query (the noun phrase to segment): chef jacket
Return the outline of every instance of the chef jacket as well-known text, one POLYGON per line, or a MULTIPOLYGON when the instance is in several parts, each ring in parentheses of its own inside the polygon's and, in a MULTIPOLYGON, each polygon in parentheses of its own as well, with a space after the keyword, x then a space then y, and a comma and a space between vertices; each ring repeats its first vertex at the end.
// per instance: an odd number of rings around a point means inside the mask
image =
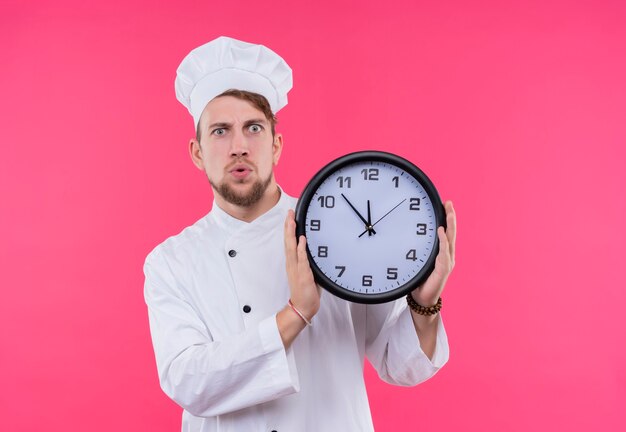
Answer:
POLYGON ((282 192, 278 204, 250 223, 233 218, 214 203, 211 213, 158 246, 147 256, 145 264, 145 295, 160 384, 165 393, 183 408, 182 430, 191 432, 294 431, 373 431, 363 374, 365 355, 384 381, 398 385, 415 385, 431 377, 448 360, 448 342, 440 316, 435 351, 431 362, 421 349, 410 313, 404 299, 384 304, 368 305, 352 303, 324 292, 312 326, 307 326, 297 337, 289 348, 285 349, 277 326, 276 315, 286 304, 290 296, 285 264, 284 239, 284 222, 288 209, 295 207, 297 200, 282 192))

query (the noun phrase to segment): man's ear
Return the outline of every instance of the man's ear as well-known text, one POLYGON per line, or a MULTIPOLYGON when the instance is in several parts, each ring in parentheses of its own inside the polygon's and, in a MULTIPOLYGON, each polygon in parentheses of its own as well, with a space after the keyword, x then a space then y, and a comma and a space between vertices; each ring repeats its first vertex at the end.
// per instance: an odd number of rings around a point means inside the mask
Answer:
POLYGON ((273 156, 273 164, 275 167, 278 163, 282 151, 283 145, 283 138, 282 134, 275 134, 272 146, 273 156))
POLYGON ((203 159, 203 155, 201 146, 198 140, 194 138, 189 141, 189 153, 193 163, 199 169, 204 171, 203 159))

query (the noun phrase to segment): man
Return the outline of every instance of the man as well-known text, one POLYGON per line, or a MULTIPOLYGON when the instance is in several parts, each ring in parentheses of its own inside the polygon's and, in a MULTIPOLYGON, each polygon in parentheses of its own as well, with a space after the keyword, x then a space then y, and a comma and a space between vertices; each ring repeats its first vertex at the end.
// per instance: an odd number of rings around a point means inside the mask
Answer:
MULTIPOLYGON (((280 57, 267 48, 222 37, 192 51, 180 65, 176 82, 177 96, 191 112, 198 133, 188 144, 193 163, 206 174, 215 195, 211 213, 151 251, 145 262, 145 294, 161 386, 166 393, 183 408, 183 431, 362 431, 373 430, 363 377, 363 361, 365 354, 384 380, 398 385, 414 385, 432 376, 448 359, 447 340, 439 314, 424 316, 410 310, 404 300, 378 305, 354 304, 321 292, 313 279, 306 253, 306 238, 296 239, 293 209, 298 201, 286 195, 278 186, 272 169, 279 163, 284 137, 275 131, 275 113, 287 103, 286 95, 291 87, 291 70, 280 57)), ((435 306, 453 266, 456 220, 450 201, 446 204, 448 232, 439 229, 440 249, 434 273, 411 295, 421 306, 435 306)))

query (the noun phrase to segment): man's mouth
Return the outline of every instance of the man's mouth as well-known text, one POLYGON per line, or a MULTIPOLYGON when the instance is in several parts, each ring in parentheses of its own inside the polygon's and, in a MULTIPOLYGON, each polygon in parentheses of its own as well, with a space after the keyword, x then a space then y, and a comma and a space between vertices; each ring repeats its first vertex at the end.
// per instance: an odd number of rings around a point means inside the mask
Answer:
POLYGON ((235 178, 242 179, 246 178, 252 171, 252 170, 249 166, 242 164, 238 164, 233 167, 233 168, 229 170, 229 173, 235 177, 235 178))

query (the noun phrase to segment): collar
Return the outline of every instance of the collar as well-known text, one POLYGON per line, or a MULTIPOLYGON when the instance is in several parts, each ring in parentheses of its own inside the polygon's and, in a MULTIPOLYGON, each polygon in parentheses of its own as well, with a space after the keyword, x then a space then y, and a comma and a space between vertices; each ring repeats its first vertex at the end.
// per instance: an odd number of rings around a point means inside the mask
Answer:
POLYGON ((289 208, 289 196, 284 192, 280 186, 277 186, 280 192, 280 197, 277 203, 265 213, 250 222, 243 221, 232 216, 223 210, 214 199, 212 209, 209 215, 218 225, 222 229, 230 235, 243 231, 254 230, 257 228, 265 229, 268 224, 274 224, 276 219, 280 218, 284 219, 289 208))

